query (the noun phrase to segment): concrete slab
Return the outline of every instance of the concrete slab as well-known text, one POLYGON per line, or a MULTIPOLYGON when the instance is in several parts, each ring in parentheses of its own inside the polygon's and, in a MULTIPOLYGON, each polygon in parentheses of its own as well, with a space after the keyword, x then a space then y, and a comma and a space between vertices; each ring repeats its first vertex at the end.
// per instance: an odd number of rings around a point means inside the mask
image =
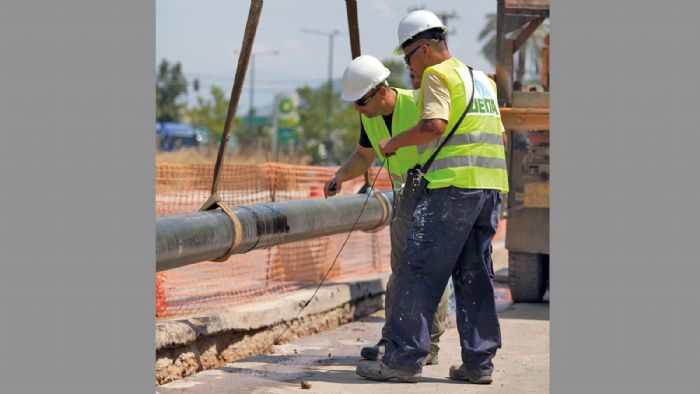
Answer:
MULTIPOLYGON (((308 307, 301 311, 304 304, 313 295, 313 288, 288 293, 276 300, 248 304, 206 316, 193 317, 158 321, 156 328, 156 381, 160 383, 170 382, 203 370, 219 367, 225 363, 265 351, 271 341, 284 331, 291 320, 295 322, 285 337, 294 338, 319 332, 367 315, 381 308, 381 299, 390 273, 386 272, 326 284, 320 289, 308 307), (294 320, 298 313, 300 319, 294 320)), ((502 311, 511 306, 512 300, 507 284, 500 283, 497 276, 494 288, 498 312, 502 311)), ((494 269, 502 272, 507 265, 507 252, 502 241, 495 241, 493 247, 494 269)), ((449 304, 454 310, 454 301, 449 304)))
POLYGON ((305 392, 314 393, 382 393, 389 392, 422 393, 481 393, 500 394, 523 393, 549 393, 549 304, 515 304, 500 313, 500 319, 504 345, 495 359, 494 383, 488 386, 468 385, 447 379, 449 366, 460 362, 460 353, 457 330, 453 327, 448 328, 441 341, 440 364, 436 366, 426 366, 423 371, 423 378, 417 384, 377 382, 366 380, 355 374, 355 366, 359 358, 360 348, 376 342, 383 323, 383 311, 379 311, 367 317, 331 330, 274 347, 270 354, 245 358, 216 369, 202 372, 175 382, 156 387, 156 392, 161 394, 176 393, 198 394, 231 393, 285 393, 302 391, 301 380, 307 381, 312 387, 305 392))

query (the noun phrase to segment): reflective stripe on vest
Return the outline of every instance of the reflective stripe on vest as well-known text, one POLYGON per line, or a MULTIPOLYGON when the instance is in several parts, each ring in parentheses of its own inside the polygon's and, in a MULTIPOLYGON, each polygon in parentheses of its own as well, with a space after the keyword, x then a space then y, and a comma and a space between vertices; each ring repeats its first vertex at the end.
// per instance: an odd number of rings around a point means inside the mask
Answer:
MULTIPOLYGON (((441 150, 426 174, 426 178, 429 182, 428 188, 439 188, 453 186, 464 188, 497 189, 503 192, 508 192, 508 182, 505 161, 505 153, 501 134, 502 128, 496 94, 495 83, 481 71, 473 70, 474 82, 474 100, 471 108, 454 134, 441 150)), ((419 146, 418 150, 421 154, 420 162, 425 163, 443 139, 452 129, 466 108, 472 89, 472 83, 468 69, 462 62, 453 57, 439 64, 427 68, 423 74, 419 99, 419 108, 423 108, 423 88, 426 76, 431 73, 438 75, 447 85, 450 95, 450 113, 448 123, 442 138, 419 146)))
POLYGON ((458 156, 456 157, 450 157, 437 159, 432 163, 431 168, 432 171, 454 167, 472 166, 488 168, 493 168, 506 169, 506 161, 502 158, 495 158, 475 156, 458 156))
MULTIPOLYGON (((392 117, 392 133, 390 134, 381 115, 369 118, 361 114, 361 120, 367 135, 378 158, 384 162, 384 158, 379 151, 379 142, 384 139, 390 138, 399 134, 414 126, 419 120, 419 113, 415 97, 416 91, 396 88, 392 88, 397 94, 396 101, 392 117)), ((419 154, 416 146, 406 146, 398 149, 395 155, 390 156, 385 165, 385 168, 390 174, 395 187, 399 187, 403 182, 403 177, 409 169, 415 166, 419 160, 419 154)))
MULTIPOLYGON (((466 134, 453 135, 443 147, 458 145, 462 145, 478 143, 482 143, 499 145, 503 145, 503 137, 499 134, 492 134, 486 133, 475 132, 466 134)), ((419 146, 418 152, 422 154, 428 149, 426 144, 419 146)), ((435 144, 434 148, 438 147, 444 138, 442 136, 435 144)), ((434 152, 432 148, 428 156, 434 152)))

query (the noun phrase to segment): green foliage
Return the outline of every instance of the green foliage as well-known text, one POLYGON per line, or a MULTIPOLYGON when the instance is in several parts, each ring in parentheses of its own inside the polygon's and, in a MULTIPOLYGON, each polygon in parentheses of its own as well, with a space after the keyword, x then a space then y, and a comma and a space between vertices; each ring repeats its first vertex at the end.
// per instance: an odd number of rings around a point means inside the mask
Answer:
POLYGON ((210 136, 210 141, 219 141, 222 136, 228 109, 229 101, 225 96, 223 89, 217 86, 211 86, 210 93, 213 99, 209 100, 199 96, 197 98, 197 104, 187 112, 193 127, 209 130, 210 136))
MULTIPOLYGON (((210 91, 211 99, 206 99, 200 96, 196 98, 197 103, 186 112, 193 127, 205 129, 209 131, 209 140, 218 144, 221 140, 225 125, 230 100, 226 97, 223 88, 216 86, 211 86, 210 91)), ((258 148, 264 145, 269 145, 270 135, 269 127, 252 127, 246 124, 246 117, 235 117, 231 133, 231 137, 239 145, 239 149, 258 148)))
POLYGON ((271 131, 264 127, 252 125, 247 117, 255 118, 257 111, 255 107, 253 107, 252 111, 248 111, 246 116, 239 118, 237 124, 241 125, 234 128, 234 134, 236 137, 238 142, 244 147, 260 146, 257 140, 258 136, 263 138, 263 143, 269 145, 270 135, 271 131))
POLYGON ((305 86, 297 89, 300 99, 298 111, 300 116, 300 133, 306 153, 312 158, 313 164, 317 164, 327 162, 340 163, 353 151, 359 138, 359 115, 354 109, 352 105, 341 100, 339 91, 334 89, 331 101, 331 128, 330 139, 327 135, 326 116, 328 97, 328 83, 316 88, 305 86), (322 157, 319 147, 325 141, 329 141, 330 149, 326 158, 322 157))
POLYGON ((158 68, 156 84, 156 120, 159 122, 180 122, 182 113, 187 105, 179 98, 187 93, 187 81, 182 72, 182 67, 179 62, 171 65, 166 59, 163 59, 158 68))
POLYGON ((383 59, 382 62, 390 71, 391 73, 388 79, 389 85, 393 87, 407 89, 411 89, 410 82, 408 74, 408 70, 405 64, 402 60, 392 59, 383 59))

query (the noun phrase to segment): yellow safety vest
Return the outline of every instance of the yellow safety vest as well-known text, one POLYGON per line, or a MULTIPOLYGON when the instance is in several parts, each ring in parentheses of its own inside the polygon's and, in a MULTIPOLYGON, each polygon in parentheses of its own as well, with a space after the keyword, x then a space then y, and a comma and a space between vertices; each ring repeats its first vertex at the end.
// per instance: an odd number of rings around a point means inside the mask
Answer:
MULTIPOLYGON (((454 134, 440 151, 427 172, 428 188, 441 188, 452 186, 461 188, 496 189, 504 193, 508 191, 508 181, 504 148, 502 137, 502 126, 498 104, 495 82, 489 78, 481 71, 473 70, 474 82, 474 100, 471 108, 454 134)), ((442 138, 418 146, 421 164, 424 164, 452 129, 466 108, 471 94, 472 84, 467 65, 453 57, 436 65, 427 68, 423 73, 418 103, 419 108, 423 107, 423 90, 426 74, 435 73, 445 81, 450 93, 450 118, 442 138)))
MULTIPOLYGON (((379 141, 395 136, 412 127, 419 121, 419 111, 417 106, 415 97, 416 91, 396 88, 392 88, 397 92, 396 102, 392 116, 392 133, 390 134, 381 115, 376 116, 371 118, 361 115, 361 120, 367 135, 379 159, 383 161, 384 159, 379 150, 379 141)), ((385 167, 390 174, 395 187, 400 187, 403 182, 403 177, 409 169, 413 167, 418 163, 419 155, 416 146, 406 146, 398 149, 395 155, 390 156, 385 167)))

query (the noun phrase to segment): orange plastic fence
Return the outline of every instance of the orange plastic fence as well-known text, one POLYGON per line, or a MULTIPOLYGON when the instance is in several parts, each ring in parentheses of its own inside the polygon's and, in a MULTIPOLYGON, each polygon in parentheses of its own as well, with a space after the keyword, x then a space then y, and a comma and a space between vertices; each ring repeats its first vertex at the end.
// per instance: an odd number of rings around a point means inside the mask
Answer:
MULTIPOLYGON (((190 316, 265 299, 277 297, 282 293, 317 284, 330 267, 348 233, 285 244, 230 257, 226 262, 204 262, 158 273, 156 277, 156 318, 164 318, 190 316)), ((333 175, 337 168, 303 166, 278 163, 266 163, 258 165, 226 165, 222 170, 218 193, 229 206, 298 199, 323 198, 322 189, 325 181, 333 175)), ((189 165, 158 163, 156 167, 156 202, 157 216, 194 212, 201 207, 209 196, 214 165, 189 165)), ((387 227, 376 233, 353 232, 329 275, 330 281, 389 269, 390 241, 387 227)), ((343 184, 341 194, 353 194, 364 183, 361 177, 343 184)), ((375 189, 390 189, 389 179, 384 168, 376 180, 375 189)), ((372 168, 372 180, 379 169, 372 168)))

